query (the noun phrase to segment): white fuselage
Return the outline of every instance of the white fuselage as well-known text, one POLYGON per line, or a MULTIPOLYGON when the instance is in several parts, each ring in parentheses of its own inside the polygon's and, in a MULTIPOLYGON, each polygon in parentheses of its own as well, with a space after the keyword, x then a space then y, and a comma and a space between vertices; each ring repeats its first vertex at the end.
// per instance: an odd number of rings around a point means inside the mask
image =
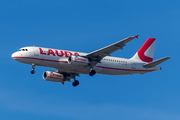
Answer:
MULTIPOLYGON (((22 48, 18 51, 12 54, 12 58, 22 63, 29 64, 34 64, 37 66, 42 66, 54 68, 62 72, 66 72, 82 74, 89 74, 89 72, 91 68, 86 65, 78 65, 68 64, 68 57, 71 55, 75 55, 84 56, 88 55, 85 53, 77 52, 62 50, 52 49, 48 48, 36 47, 32 46, 34 47, 26 47, 22 48)), ((138 74, 136 73, 144 74, 144 73, 153 71, 160 70, 160 68, 159 66, 148 68, 144 68, 143 65, 145 63, 137 61, 130 59, 119 58, 117 57, 106 56, 99 62, 101 63, 96 64, 93 69, 98 73, 100 74, 115 75, 138 74)))

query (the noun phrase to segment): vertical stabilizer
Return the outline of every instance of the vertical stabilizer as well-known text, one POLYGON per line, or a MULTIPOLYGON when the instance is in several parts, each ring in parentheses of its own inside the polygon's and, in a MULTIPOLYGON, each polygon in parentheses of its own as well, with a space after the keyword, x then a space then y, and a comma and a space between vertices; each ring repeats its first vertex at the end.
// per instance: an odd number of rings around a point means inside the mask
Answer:
POLYGON ((147 40, 143 45, 138 51, 138 52, 130 59, 135 60, 142 62, 147 62, 148 63, 153 61, 154 52, 155 48, 156 40, 155 38, 148 38, 147 40))

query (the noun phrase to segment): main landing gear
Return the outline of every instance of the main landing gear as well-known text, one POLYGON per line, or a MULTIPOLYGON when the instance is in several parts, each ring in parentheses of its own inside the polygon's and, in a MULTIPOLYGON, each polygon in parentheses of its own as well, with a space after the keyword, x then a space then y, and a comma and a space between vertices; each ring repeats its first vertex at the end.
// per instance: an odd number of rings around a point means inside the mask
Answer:
POLYGON ((31 74, 34 74, 35 73, 35 69, 34 71, 35 68, 35 65, 33 63, 32 65, 32 69, 31 74))
POLYGON ((79 85, 79 81, 78 80, 74 80, 72 84, 75 88, 77 85, 79 85))
POLYGON ((89 76, 92 76, 96 74, 96 71, 92 69, 91 69, 89 73, 89 76))
POLYGON ((73 75, 74 82, 73 80, 72 84, 75 88, 77 85, 79 85, 79 81, 77 80, 76 80, 75 76, 77 75, 73 75))

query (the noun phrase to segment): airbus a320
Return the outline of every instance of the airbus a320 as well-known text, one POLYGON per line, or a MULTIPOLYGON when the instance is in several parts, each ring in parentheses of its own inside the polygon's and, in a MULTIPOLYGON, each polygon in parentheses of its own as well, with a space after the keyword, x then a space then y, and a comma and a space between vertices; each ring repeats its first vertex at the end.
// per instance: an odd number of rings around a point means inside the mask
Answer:
POLYGON ((135 38, 138 38, 138 34, 137 36, 133 36, 129 37, 110 45, 90 53, 75 52, 71 51, 62 50, 47 48, 31 46, 33 47, 25 47, 21 48, 16 52, 12 54, 12 58, 17 61, 23 63, 28 64, 32 66, 32 69, 31 74, 35 74, 35 66, 42 66, 49 67, 57 69, 57 71, 45 71, 43 74, 43 79, 54 82, 60 82, 63 84, 67 81, 71 82, 71 79, 74 79, 72 83, 74 87, 80 84, 78 80, 76 80, 76 76, 79 76, 79 74, 89 74, 89 76, 94 76, 97 72, 98 74, 115 75, 126 75, 131 74, 129 75, 136 74, 143 74, 149 72, 156 71, 161 69, 161 67, 157 65, 163 62, 170 58, 171 57, 166 57, 153 61, 154 51, 156 42, 156 38, 148 38, 147 40, 143 45, 136 53, 132 58, 128 59, 116 57, 112 57, 110 54, 118 50, 123 48, 126 44, 127 43, 135 38))

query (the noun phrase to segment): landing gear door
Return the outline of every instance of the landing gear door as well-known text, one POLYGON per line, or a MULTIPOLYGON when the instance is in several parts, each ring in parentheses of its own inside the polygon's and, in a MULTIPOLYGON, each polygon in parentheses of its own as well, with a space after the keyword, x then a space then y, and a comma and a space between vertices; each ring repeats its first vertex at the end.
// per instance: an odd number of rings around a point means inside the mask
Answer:
POLYGON ((38 48, 33 46, 34 52, 34 56, 39 56, 39 49, 38 48))

